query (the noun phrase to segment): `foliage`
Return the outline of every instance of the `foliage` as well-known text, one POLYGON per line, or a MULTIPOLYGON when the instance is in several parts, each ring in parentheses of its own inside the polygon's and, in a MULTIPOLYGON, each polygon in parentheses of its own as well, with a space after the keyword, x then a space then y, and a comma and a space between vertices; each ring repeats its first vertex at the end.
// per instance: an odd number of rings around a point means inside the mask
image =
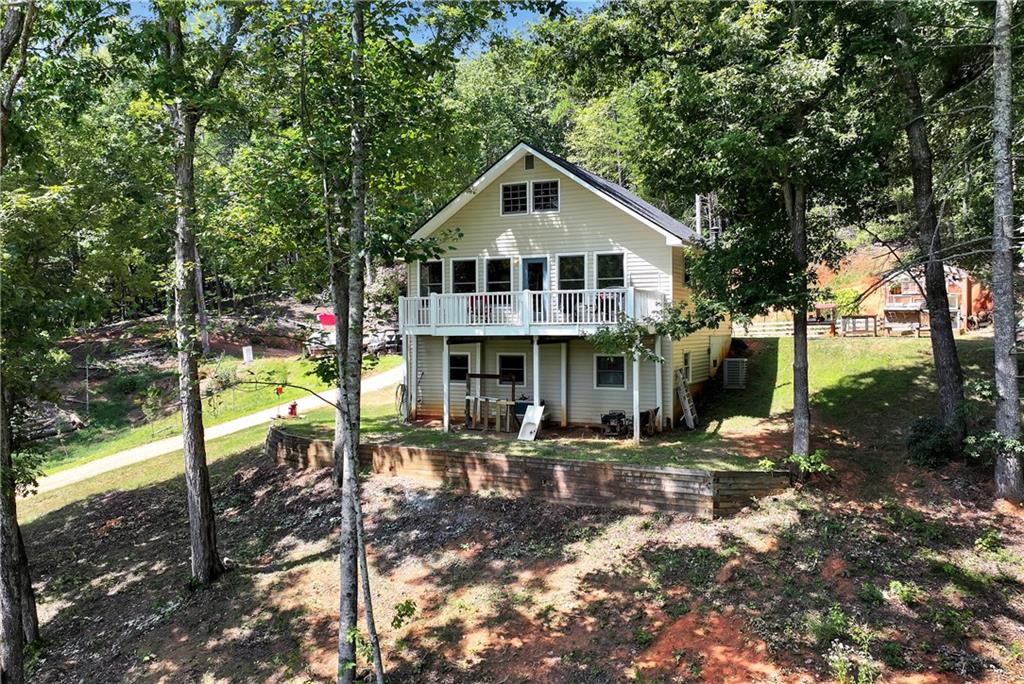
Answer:
POLYGON ((911 427, 907 442, 908 453, 911 462, 924 467, 937 468, 944 466, 957 456, 958 452, 952 429, 944 424, 937 417, 923 417, 915 420, 911 427))
POLYGON ((789 455, 776 462, 768 458, 758 460, 758 467, 763 470, 773 470, 793 465, 800 473, 808 475, 813 474, 825 474, 834 472, 834 468, 826 462, 828 455, 827 451, 819 449, 807 455, 793 454, 789 455))
POLYGON ((840 684, 871 684, 876 681, 880 674, 877 667, 867 653, 840 642, 834 642, 830 648, 826 657, 832 677, 840 684))
POLYGON ((832 299, 836 307, 836 311, 839 316, 854 316, 860 314, 860 294, 857 290, 850 288, 838 289, 833 294, 832 299))
POLYGON ((394 614, 391 625, 393 630, 398 630, 410 621, 417 609, 416 602, 411 599, 407 599, 400 602, 394 606, 394 614))
POLYGON ((992 464, 1000 454, 1007 454, 1019 460, 1024 459, 1024 442, 1018 439, 1006 438, 994 429, 980 434, 969 435, 964 441, 964 454, 967 459, 980 465, 988 466, 992 464))

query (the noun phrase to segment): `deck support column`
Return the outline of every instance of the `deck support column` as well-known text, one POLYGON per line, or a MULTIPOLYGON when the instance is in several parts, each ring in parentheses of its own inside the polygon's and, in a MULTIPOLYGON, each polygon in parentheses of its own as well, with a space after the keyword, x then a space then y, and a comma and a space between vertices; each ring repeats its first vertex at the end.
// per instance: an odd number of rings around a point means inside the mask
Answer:
POLYGON ((409 395, 410 409, 410 415, 414 420, 418 418, 417 414, 418 400, 418 373, 417 366, 418 344, 418 337, 412 334, 409 338, 409 345, 405 349, 407 368, 409 372, 409 382, 407 386, 409 395))
MULTIPOLYGON (((474 370, 472 372, 476 374, 481 374, 481 367, 483 351, 482 341, 475 344, 475 350, 473 366, 474 370)), ((478 398, 481 394, 481 378, 475 378, 473 391, 478 398)))
POLYGON ((568 423, 567 392, 568 371, 567 370, 567 358, 568 342, 563 342, 560 349, 560 368, 561 372, 560 383, 560 396, 561 416, 560 423, 561 427, 567 427, 568 423))
POLYGON ((448 336, 443 336, 442 341, 442 375, 443 397, 443 428, 444 432, 450 432, 450 381, 448 336))
POLYGON ((663 407, 663 380, 662 375, 663 371, 662 352, 662 336, 658 335, 655 339, 655 347, 654 351, 657 358, 655 362, 655 386, 657 417, 655 429, 658 433, 662 432, 664 422, 663 407))
POLYGON ((533 362, 533 406, 540 406, 540 365, 538 336, 533 336, 532 340, 533 362))
POLYGON ((639 368, 640 362, 638 356, 634 356, 633 361, 632 376, 633 420, 633 444, 639 446, 640 442, 640 419, 639 368))

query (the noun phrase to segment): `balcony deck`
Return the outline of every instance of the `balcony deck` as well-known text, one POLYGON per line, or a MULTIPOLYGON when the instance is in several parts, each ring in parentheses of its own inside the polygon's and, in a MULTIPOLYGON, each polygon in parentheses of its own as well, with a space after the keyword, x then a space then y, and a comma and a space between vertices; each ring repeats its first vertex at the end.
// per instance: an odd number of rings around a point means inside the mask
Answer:
POLYGON ((565 290, 444 294, 432 294, 427 297, 401 297, 399 304, 399 334, 466 336, 488 336, 507 335, 582 336, 615 324, 622 318, 642 320, 656 314, 667 297, 662 292, 630 288, 565 290))

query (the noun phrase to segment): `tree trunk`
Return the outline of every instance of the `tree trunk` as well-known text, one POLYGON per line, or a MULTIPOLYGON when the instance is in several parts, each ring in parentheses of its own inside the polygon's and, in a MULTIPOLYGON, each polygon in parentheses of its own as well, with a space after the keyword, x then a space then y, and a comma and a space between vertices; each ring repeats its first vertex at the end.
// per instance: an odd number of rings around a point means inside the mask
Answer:
POLYGON ((20 527, 15 518, 15 528, 20 562, 18 570, 18 575, 21 604, 21 617, 23 633, 26 644, 35 642, 40 636, 38 616, 28 557, 20 527))
POLYGON ((186 484, 190 533, 192 574, 196 581, 206 584, 216 580, 225 568, 218 554, 215 521, 206 456, 196 345, 195 241, 190 222, 194 201, 194 157, 195 133, 199 117, 181 104, 171 105, 172 125, 176 137, 175 150, 175 324, 179 373, 179 396, 182 418, 186 484))
POLYGON ((12 455, 11 410, 10 393, 0 374, 0 682, 21 684, 24 680, 24 641, 19 570, 21 563, 18 541, 17 518, 12 455))
POLYGON ((359 407, 360 395, 363 288, 363 247, 365 211, 364 161, 365 151, 362 124, 364 110, 362 79, 364 28, 362 2, 355 0, 352 5, 351 109, 352 119, 351 166, 351 219, 348 238, 349 274, 347 352, 344 366, 340 369, 345 390, 339 401, 341 407, 342 467, 342 514, 339 557, 340 581, 338 683, 352 684, 355 673, 355 647, 354 636, 358 628, 357 514, 359 493, 356 451, 359 441, 359 407))
POLYGON ((201 342, 202 352, 204 356, 208 356, 210 352, 209 329, 208 316, 205 299, 204 278, 199 253, 198 244, 195 242, 194 262, 195 266, 196 298, 198 317, 198 324, 201 342))
POLYGON ((925 261, 924 278, 926 304, 928 309, 931 344, 939 397, 939 416, 942 423, 950 430, 956 445, 962 443, 964 428, 959 411, 964 399, 963 376, 954 337, 949 308, 944 265, 941 259, 941 239, 934 201, 932 163, 933 159, 922 97, 916 76, 908 68, 900 67, 898 77, 908 101, 911 120, 906 127, 911 163, 914 205, 919 248, 925 261))
MULTIPOLYGON (((996 429, 1004 439, 1017 441, 1020 437, 1020 400, 1018 382, 1018 366, 1015 352, 1017 328, 1014 293, 1014 254, 1012 241, 1015 231, 1011 146, 1012 124, 1012 86, 1010 29, 1012 22, 1012 0, 997 0, 994 30, 994 60, 993 64, 994 92, 993 122, 994 204, 992 276, 994 344, 995 349, 996 429)), ((1019 502, 1024 498, 1024 479, 1018 455, 1011 449, 1004 448, 997 456, 995 467, 995 488, 997 497, 1019 502)))
MULTIPOLYGON (((792 454, 805 457, 810 451, 810 428, 807 331, 807 311, 802 307, 793 310, 794 338, 793 385, 793 433, 792 454)), ((808 265, 806 222, 806 191, 804 186, 787 182, 782 185, 787 213, 790 222, 794 259, 801 273, 806 273, 808 265)), ((798 468, 791 464, 794 474, 799 475, 798 468)))

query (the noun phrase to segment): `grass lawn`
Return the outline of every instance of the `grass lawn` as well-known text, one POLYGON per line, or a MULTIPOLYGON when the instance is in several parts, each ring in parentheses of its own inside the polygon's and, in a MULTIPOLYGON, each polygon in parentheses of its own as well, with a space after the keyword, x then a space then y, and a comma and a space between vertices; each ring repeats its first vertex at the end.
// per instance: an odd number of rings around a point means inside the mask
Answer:
MULTIPOLYGON (((368 400, 364 408, 364 436, 369 441, 398 443, 413 446, 662 465, 719 470, 753 468, 759 458, 784 456, 788 445, 789 414, 792 408, 792 339, 752 340, 746 390, 727 391, 713 387, 697 402, 702 424, 694 432, 678 429, 646 440, 638 449, 628 440, 578 437, 562 438, 550 431, 535 442, 520 442, 511 437, 471 431, 446 434, 436 427, 402 424, 397 418, 391 393, 382 393, 368 400)), ((813 423, 820 438, 816 446, 828 449, 834 446, 821 440, 834 439, 842 444, 903 449, 906 427, 917 417, 934 411, 930 340, 898 338, 828 338, 809 341, 810 385, 813 423)), ((991 366, 991 340, 960 340, 959 349, 968 379, 986 374, 991 366)), ((298 434, 330 437, 334 418, 329 411, 317 411, 287 425, 298 434)))
MULTIPOLYGON (((157 440, 177 435, 181 432, 180 412, 176 411, 143 425, 131 425, 129 414, 135 407, 134 402, 148 385, 162 380, 176 384, 173 374, 168 372, 144 371, 137 374, 113 378, 104 385, 99 401, 94 402, 90 425, 83 429, 49 441, 47 445, 47 457, 43 465, 44 473, 49 474, 157 440)), ((201 370, 201 377, 236 377, 240 381, 289 382, 320 391, 327 386, 310 373, 314 365, 310 360, 296 357, 259 359, 243 367, 241 360, 233 357, 223 357, 217 361, 204 365, 201 370)), ((204 425, 209 427, 305 396, 305 391, 286 387, 280 397, 273 386, 239 384, 203 400, 204 425)), ((383 356, 376 365, 367 367, 367 375, 383 372, 401 364, 401 356, 383 356)))

